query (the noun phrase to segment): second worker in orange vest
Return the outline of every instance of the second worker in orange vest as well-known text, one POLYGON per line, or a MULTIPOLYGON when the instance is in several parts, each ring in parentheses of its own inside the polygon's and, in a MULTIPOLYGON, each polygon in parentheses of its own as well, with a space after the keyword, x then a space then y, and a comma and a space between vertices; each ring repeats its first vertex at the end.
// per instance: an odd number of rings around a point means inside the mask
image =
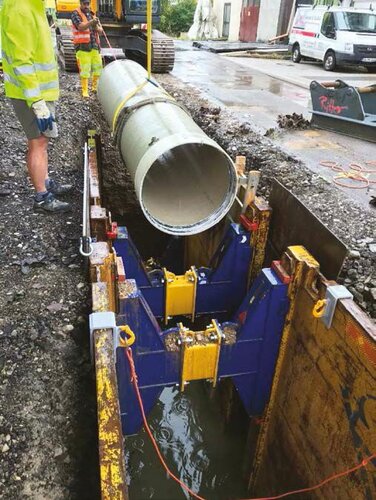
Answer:
POLYGON ((89 97, 89 88, 88 90, 90 76, 92 75, 92 91, 96 93, 97 87, 97 82, 103 68, 102 61, 100 54, 100 48, 99 35, 102 31, 98 20, 90 9, 90 0, 80 0, 80 7, 73 12, 71 17, 72 21, 73 40, 76 51, 76 56, 80 74, 83 97, 89 97))

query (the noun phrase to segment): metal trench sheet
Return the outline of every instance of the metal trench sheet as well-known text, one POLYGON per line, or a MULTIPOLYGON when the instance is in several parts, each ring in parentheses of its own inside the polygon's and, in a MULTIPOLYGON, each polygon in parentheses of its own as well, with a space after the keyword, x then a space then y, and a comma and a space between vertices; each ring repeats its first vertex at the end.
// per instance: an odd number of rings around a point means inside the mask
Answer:
POLYGON ((347 246, 337 237, 293 194, 277 180, 273 179, 269 203, 272 208, 266 266, 275 258, 280 258, 287 247, 294 245, 303 245, 314 257, 320 264, 320 270, 327 279, 334 280, 338 277, 348 252, 347 246))

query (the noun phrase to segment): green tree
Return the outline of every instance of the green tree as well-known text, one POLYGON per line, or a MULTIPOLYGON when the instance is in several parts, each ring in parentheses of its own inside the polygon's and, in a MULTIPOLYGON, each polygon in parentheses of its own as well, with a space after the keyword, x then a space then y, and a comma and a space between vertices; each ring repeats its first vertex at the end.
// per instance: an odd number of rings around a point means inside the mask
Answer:
POLYGON ((176 3, 172 4, 167 0, 162 0, 161 6, 162 10, 161 17, 160 30, 168 35, 179 36, 181 32, 187 32, 192 24, 196 5, 196 0, 178 0, 176 3))

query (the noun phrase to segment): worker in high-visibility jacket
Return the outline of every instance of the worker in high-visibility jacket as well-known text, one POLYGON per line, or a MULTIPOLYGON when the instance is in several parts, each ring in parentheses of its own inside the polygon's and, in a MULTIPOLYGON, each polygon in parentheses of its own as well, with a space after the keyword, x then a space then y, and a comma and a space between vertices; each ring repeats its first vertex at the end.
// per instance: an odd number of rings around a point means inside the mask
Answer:
POLYGON ((1 41, 1 16, 2 6, 3 0, 0 0, 0 68, 2 64, 2 58, 1 41))
POLYGON ((100 47, 99 34, 103 31, 101 27, 98 19, 90 9, 90 0, 81 0, 79 8, 74 11, 71 16, 72 23, 73 39, 76 51, 76 56, 80 74, 82 91, 83 97, 89 97, 89 79, 92 74, 92 91, 96 93, 97 87, 97 83, 103 67, 100 52, 100 47))
MULTIPOLYGON (((23 0, 22 2, 13 0, 4 0, 2 11, 2 51, 5 93, 11 100, 15 114, 20 122, 28 139, 27 165, 30 177, 36 190, 34 201, 34 210, 41 212, 58 213, 70 210, 70 205, 55 198, 55 195, 64 195, 73 188, 69 185, 62 185, 48 177, 48 146, 49 138, 57 137, 57 128, 55 118, 55 103, 59 96, 59 88, 57 64, 53 49, 49 26, 47 20, 43 0, 23 0)), ((14 121, 14 116, 2 117, 14 121)))

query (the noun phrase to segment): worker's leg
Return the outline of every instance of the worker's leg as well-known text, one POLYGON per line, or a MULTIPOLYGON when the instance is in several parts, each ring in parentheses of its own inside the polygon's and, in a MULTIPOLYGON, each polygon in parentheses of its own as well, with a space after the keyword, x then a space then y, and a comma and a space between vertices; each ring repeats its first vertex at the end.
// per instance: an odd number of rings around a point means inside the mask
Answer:
POLYGON ((99 50, 92 49, 92 74, 93 75, 92 80, 92 91, 95 92, 97 91, 97 84, 103 68, 102 58, 100 54, 99 50))
POLYGON ((47 151, 49 139, 42 135, 40 137, 28 140, 27 168, 34 187, 37 193, 47 192, 45 184, 46 180, 48 177, 48 155, 47 151))
MULTIPOLYGON (((58 213, 70 210, 70 205, 55 199, 54 194, 64 194, 67 190, 68 185, 62 186, 55 181, 48 178, 48 147, 49 137, 58 137, 58 131, 55 122, 52 130, 47 130, 43 135, 39 130, 34 112, 32 111, 24 100, 16 99, 11 99, 14 110, 20 122, 28 140, 27 166, 30 177, 36 191, 34 202, 34 209, 41 212, 58 213)), ((55 114, 55 107, 53 102, 46 102, 47 105, 54 116, 55 114)))
POLYGON ((76 56, 79 68, 81 81, 82 93, 82 97, 89 97, 88 89, 88 85, 90 76, 91 68, 91 52, 83 51, 79 50, 81 51, 77 51, 76 56))

